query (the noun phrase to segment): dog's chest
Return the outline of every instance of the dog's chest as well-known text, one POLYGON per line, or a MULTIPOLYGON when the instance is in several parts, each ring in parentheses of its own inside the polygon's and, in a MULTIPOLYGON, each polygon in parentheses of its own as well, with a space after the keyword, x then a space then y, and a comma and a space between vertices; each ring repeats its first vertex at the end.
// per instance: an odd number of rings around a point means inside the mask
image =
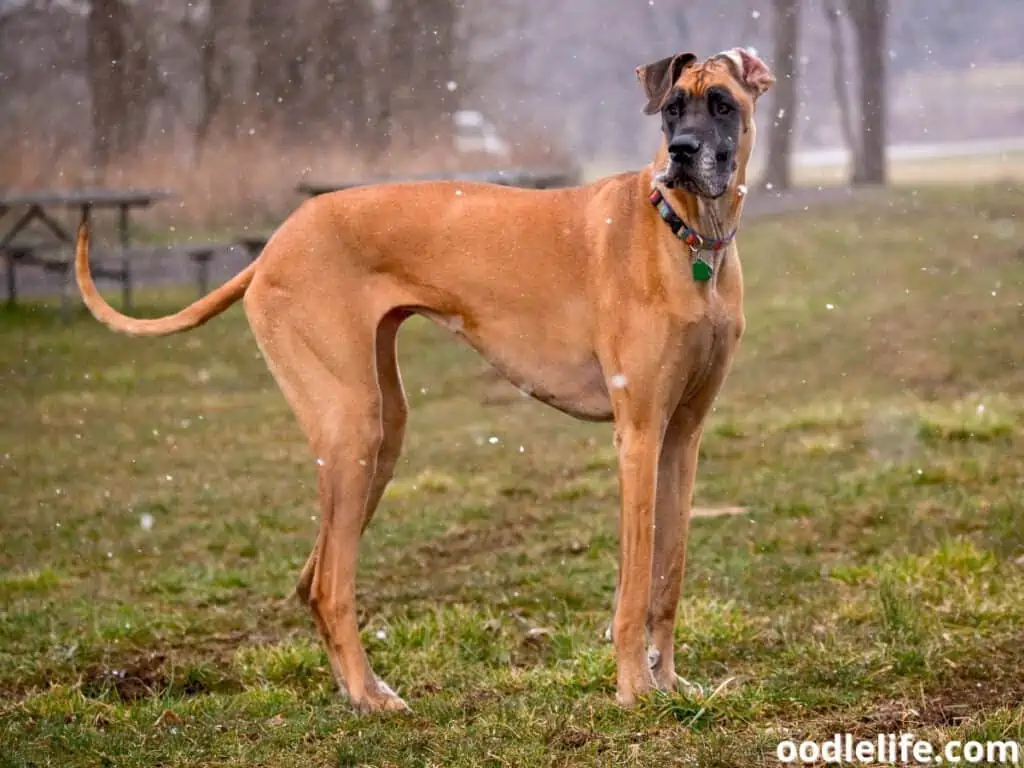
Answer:
POLYGON ((717 389, 727 370, 738 340, 739 320, 721 304, 708 305, 705 313, 681 325, 678 331, 677 345, 680 352, 678 359, 681 370, 678 378, 683 387, 682 400, 686 400, 698 395, 709 385, 717 389))

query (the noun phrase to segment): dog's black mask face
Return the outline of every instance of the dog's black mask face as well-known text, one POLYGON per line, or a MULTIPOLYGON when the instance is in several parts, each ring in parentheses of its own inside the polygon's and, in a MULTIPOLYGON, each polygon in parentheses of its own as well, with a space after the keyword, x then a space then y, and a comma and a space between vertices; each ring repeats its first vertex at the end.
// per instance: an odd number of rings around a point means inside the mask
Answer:
POLYGON ((737 153, 742 127, 742 106, 725 85, 711 85, 699 93, 678 87, 672 88, 666 96, 661 109, 662 124, 668 151, 668 161, 659 178, 667 187, 679 187, 693 194, 709 198, 716 198, 724 194, 737 167, 737 153))

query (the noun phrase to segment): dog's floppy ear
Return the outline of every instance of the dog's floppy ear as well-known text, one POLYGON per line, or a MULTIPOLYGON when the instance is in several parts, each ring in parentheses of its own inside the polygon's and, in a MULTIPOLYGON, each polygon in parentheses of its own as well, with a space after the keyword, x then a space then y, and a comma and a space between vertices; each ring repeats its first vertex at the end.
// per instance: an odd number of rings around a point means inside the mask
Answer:
POLYGON ((643 86, 648 101, 643 113, 649 115, 656 114, 661 108, 667 94, 686 68, 696 61, 697 57, 691 53, 680 53, 649 64, 636 67, 636 76, 643 86))
POLYGON ((721 53, 717 56, 727 59, 730 63, 739 82, 745 86, 752 94, 756 98, 763 94, 776 80, 765 63, 750 49, 737 47, 721 53))

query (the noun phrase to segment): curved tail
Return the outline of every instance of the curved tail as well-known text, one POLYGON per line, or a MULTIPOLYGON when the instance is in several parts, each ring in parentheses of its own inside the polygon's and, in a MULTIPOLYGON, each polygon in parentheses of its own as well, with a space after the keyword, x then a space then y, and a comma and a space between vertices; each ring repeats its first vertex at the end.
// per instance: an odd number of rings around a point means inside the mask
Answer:
POLYGON ((226 310, 243 296, 255 273, 257 261, 252 263, 220 287, 174 314, 152 319, 133 318, 118 311, 105 300, 96 287, 90 271, 88 252, 89 240, 88 224, 83 222, 78 229, 75 256, 75 271, 77 283, 85 304, 96 319, 114 331, 137 336, 163 336, 190 330, 203 324, 226 310))

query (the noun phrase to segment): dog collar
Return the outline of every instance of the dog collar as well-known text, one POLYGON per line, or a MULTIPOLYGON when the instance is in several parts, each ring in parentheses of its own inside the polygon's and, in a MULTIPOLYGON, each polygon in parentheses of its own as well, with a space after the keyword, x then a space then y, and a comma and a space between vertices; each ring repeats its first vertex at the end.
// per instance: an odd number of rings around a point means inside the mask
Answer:
POLYGON ((692 260, 692 273, 695 281, 704 282, 710 280, 714 272, 714 266, 703 258, 702 253, 707 252, 716 253, 731 242, 738 230, 734 229, 727 237, 719 239, 708 238, 701 235, 695 230, 687 225, 672 208, 668 201, 659 189, 655 187, 650 194, 650 201, 661 217, 669 226, 674 234, 686 245, 690 248, 692 260))

